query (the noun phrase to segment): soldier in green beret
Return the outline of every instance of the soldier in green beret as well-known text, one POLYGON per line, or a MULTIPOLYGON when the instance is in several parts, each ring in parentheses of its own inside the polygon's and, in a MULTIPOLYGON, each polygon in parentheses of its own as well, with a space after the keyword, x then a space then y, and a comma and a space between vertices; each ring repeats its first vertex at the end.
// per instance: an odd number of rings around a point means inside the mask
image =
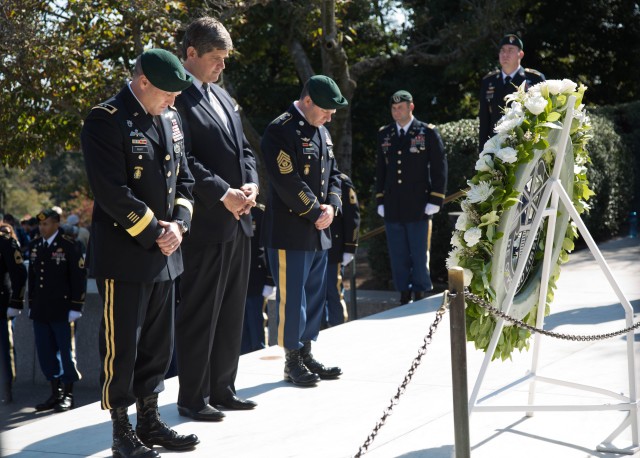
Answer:
POLYGON ((499 44, 499 60, 501 68, 491 72, 484 76, 481 84, 479 118, 479 150, 482 151, 486 141, 495 134, 493 130, 498 120, 502 117, 505 106, 504 98, 515 91, 525 81, 527 88, 545 80, 544 75, 537 70, 521 67, 521 61, 524 56, 522 40, 516 34, 508 34, 503 37, 499 44))
POLYGON ((330 226, 336 213, 342 210, 340 174, 337 168, 332 139, 324 124, 330 121, 336 110, 348 104, 335 82, 327 76, 315 75, 306 82, 299 98, 267 127, 262 140, 262 149, 266 169, 270 179, 262 233, 274 282, 277 288, 276 303, 278 330, 278 345, 284 347, 286 359, 284 373, 285 380, 301 386, 313 386, 321 379, 335 379, 343 373, 339 367, 327 367, 315 360, 311 352, 311 341, 318 337, 323 316, 326 288, 325 274, 328 256, 327 251, 331 246, 330 226))
POLYGON ((151 49, 141 54, 136 61, 133 77, 117 95, 93 108, 84 123, 81 139, 88 179, 95 198, 87 258, 105 308, 99 335, 99 347, 101 359, 102 408, 110 410, 113 426, 112 454, 119 457, 153 457, 158 455, 152 448, 159 445, 171 450, 192 449, 199 441, 195 435, 180 435, 160 420, 157 403, 158 395, 164 388, 164 376, 170 362, 173 338, 174 280, 184 271, 180 244, 189 228, 193 209, 192 189, 194 181, 187 164, 182 120, 173 105, 177 95, 192 84, 177 56, 163 49, 151 49), (134 403, 137 411, 137 424, 134 432, 128 418, 127 408, 134 403))

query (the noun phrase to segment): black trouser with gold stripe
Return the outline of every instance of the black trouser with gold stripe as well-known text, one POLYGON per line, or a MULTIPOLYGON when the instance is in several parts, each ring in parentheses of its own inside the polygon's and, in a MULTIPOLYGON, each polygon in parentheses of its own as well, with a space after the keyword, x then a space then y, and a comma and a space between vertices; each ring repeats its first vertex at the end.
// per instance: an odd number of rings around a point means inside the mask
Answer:
POLYGON ((102 366, 100 379, 102 388, 102 409, 110 409, 129 406, 138 399, 164 390, 164 376, 170 362, 173 338, 173 284, 173 280, 151 283, 141 283, 118 281, 111 279, 97 278, 96 282, 104 306, 99 339, 99 347, 102 366))

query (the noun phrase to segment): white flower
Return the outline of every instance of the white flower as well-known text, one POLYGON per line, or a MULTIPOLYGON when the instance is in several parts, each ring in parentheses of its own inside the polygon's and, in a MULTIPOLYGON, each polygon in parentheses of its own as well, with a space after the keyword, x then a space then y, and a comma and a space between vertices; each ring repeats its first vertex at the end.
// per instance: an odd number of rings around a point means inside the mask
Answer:
POLYGON ((525 102, 525 106, 530 112, 536 116, 544 112, 548 102, 546 99, 539 94, 529 96, 525 102))
POLYGON ((546 88, 549 94, 554 95, 561 93, 564 86, 561 80, 546 80, 546 88))
POLYGON ((493 160, 492 160, 491 156, 487 154, 484 154, 480 156, 480 157, 477 161, 475 166, 475 170, 480 171, 489 171, 493 170, 494 166, 493 160))
POLYGON ((469 286, 473 277, 473 273, 470 269, 464 268, 463 268, 464 286, 469 286))
POLYGON ((516 101, 521 102, 525 99, 526 95, 526 81, 523 81, 516 91, 509 94, 505 97, 505 104, 508 105, 512 102, 516 101))
POLYGON ((499 120, 494 130, 498 134, 508 135, 509 133, 523 122, 525 118, 524 113, 522 106, 519 102, 514 102, 511 106, 506 112, 504 116, 499 120))
POLYGON ((561 82, 560 92, 563 93, 571 93, 575 92, 577 88, 577 84, 574 82, 568 79, 563 79, 561 82))
POLYGON ((462 248, 462 242, 460 236, 460 232, 457 232, 457 231, 453 233, 451 240, 451 245, 456 248, 462 248))
POLYGON ((485 181, 481 181, 476 185, 468 181, 470 188, 467 194, 467 199, 472 203, 478 203, 486 201, 493 193, 494 189, 489 182, 485 181))
POLYGON ((457 220, 454 228, 460 231, 464 231, 466 230, 468 225, 469 225, 469 220, 467 214, 463 212, 464 213, 460 214, 457 220))
POLYGON ((482 236, 482 230, 477 227, 473 227, 464 232, 464 239, 468 246, 471 247, 477 244, 480 240, 482 236))
POLYGON ((450 269, 459 265, 460 250, 459 248, 455 248, 449 252, 449 255, 446 261, 446 265, 447 269, 450 269))
POLYGON ((495 154, 499 150, 506 139, 504 135, 495 135, 489 139, 485 144, 482 151, 481 155, 488 154, 495 154))
POLYGON ((517 152, 514 148, 510 147, 506 147, 506 148, 501 149, 496 153, 496 157, 506 163, 513 163, 517 161, 517 152))

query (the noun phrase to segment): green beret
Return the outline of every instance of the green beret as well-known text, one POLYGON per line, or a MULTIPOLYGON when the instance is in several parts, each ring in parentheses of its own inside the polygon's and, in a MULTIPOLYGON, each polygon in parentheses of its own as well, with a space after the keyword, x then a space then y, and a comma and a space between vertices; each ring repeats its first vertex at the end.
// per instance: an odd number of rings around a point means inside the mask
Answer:
POLYGON ((390 104, 395 104, 403 102, 413 102, 413 98, 412 96, 408 91, 404 90, 399 90, 393 94, 390 100, 390 104))
POLYGON ((523 48, 523 43, 522 41, 517 35, 513 34, 509 34, 504 36, 501 40, 499 44, 499 48, 500 48, 504 45, 512 45, 517 47, 522 50, 523 48))
POLYGON ((191 76, 186 74, 183 66, 178 58, 168 51, 161 49, 152 49, 144 52, 141 56, 141 67, 144 74, 151 83, 156 87, 161 90, 169 92, 179 92, 189 87, 192 82, 191 76))
POLYGON ((316 75, 307 80, 308 92, 310 97, 314 104, 323 109, 337 109, 348 105, 347 99, 343 97, 337 85, 334 80, 324 75, 316 75))
POLYGON ((44 209, 37 215, 37 219, 40 221, 44 221, 48 218, 52 218, 57 221, 60 221, 60 214, 54 210, 52 209, 44 209))

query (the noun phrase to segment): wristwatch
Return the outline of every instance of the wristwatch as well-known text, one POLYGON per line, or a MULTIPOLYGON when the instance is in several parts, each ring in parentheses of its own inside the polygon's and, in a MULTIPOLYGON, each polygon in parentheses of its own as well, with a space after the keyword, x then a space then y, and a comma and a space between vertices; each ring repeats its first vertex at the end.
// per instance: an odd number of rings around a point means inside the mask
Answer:
POLYGON ((173 221, 176 223, 177 223, 180 229, 182 235, 184 235, 187 231, 188 233, 189 228, 186 222, 182 220, 178 219, 177 219, 173 221))

